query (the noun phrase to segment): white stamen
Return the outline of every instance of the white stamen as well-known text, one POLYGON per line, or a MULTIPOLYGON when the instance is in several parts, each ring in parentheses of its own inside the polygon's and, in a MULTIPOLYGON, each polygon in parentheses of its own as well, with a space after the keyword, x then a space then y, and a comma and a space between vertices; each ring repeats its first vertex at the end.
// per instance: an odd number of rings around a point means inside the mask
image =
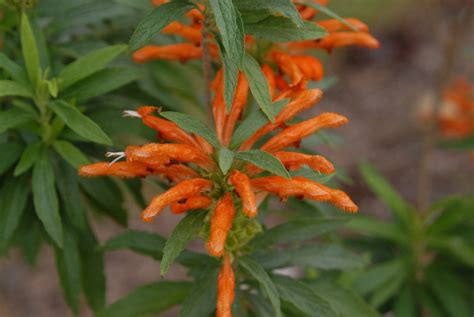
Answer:
POLYGON ((113 164, 126 156, 125 153, 126 152, 108 152, 104 155, 109 158, 111 157, 115 157, 115 159, 109 163, 109 167, 110 166, 113 164))
POLYGON ((123 116, 126 117, 132 117, 141 118, 140 114, 138 112, 130 110, 126 110, 124 111, 123 112, 123 116))

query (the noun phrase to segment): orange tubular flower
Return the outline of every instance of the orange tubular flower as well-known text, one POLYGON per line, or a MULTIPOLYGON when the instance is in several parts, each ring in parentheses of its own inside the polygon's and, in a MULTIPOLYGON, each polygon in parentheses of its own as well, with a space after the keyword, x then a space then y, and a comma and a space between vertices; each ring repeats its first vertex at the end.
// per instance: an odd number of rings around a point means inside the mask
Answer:
POLYGON ((138 63, 145 63, 149 61, 161 59, 166 60, 178 60, 183 62, 192 59, 197 59, 202 57, 202 47, 196 47, 195 45, 186 43, 181 43, 179 44, 175 44, 163 46, 159 46, 153 45, 146 46, 138 50, 133 53, 133 60, 138 63))
POLYGON ((248 92, 249 88, 248 82, 243 73, 240 73, 238 79, 235 95, 232 105, 230 114, 227 116, 223 136, 223 144, 227 146, 229 145, 236 123, 241 116, 243 110, 247 103, 248 92))
POLYGON ((195 179, 187 180, 180 183, 176 185, 164 193, 154 198, 150 204, 142 213, 142 219, 146 222, 150 222, 155 217, 159 215, 163 209, 166 206, 184 199, 198 195, 203 192, 209 191, 213 187, 212 182, 206 179, 200 178, 195 179))
MULTIPOLYGON (((313 170, 323 174, 330 174, 335 172, 335 169, 332 163, 331 163, 325 158, 319 155, 311 155, 295 152, 286 152, 285 151, 273 153, 278 158, 288 171, 294 171, 299 169, 305 165, 309 167, 313 170)), ((252 165, 247 166, 247 170, 249 174, 254 175, 263 171, 261 169, 252 165)))
POLYGON ((187 26, 175 21, 173 22, 172 22, 166 27, 162 30, 163 35, 164 34, 173 34, 178 35, 194 44, 201 44, 202 40, 201 30, 201 26, 193 27, 187 26))
POLYGON ((337 32, 331 34, 320 40, 315 42, 315 47, 321 48, 330 51, 337 47, 350 46, 354 45, 369 48, 375 49, 380 47, 380 43, 371 35, 365 32, 337 32))
POLYGON ((150 167, 154 175, 162 175, 170 181, 176 183, 186 180, 188 180, 199 177, 199 174, 194 170, 187 166, 179 164, 174 164, 166 166, 154 166, 150 167))
POLYGON ((348 122, 347 118, 338 114, 332 113, 324 113, 314 118, 307 120, 289 127, 284 130, 272 138, 261 147, 261 149, 270 152, 274 152, 292 145, 299 145, 301 139, 323 128, 333 128, 338 127, 348 122))
POLYGON ((115 163, 101 162, 80 167, 79 172, 80 176, 88 177, 103 176, 113 176, 127 178, 140 177, 144 177, 151 174, 146 165, 140 162, 119 162, 115 163))
POLYGON ((230 256, 226 255, 218 277, 217 298, 216 313, 216 317, 232 317, 232 304, 234 300, 235 294, 235 278, 234 273, 232 267, 230 256))
POLYGON ((276 75, 272 68, 267 64, 264 64, 261 68, 263 73, 265 76, 267 80, 271 97, 273 101, 275 95, 277 83, 276 85, 276 75))
MULTIPOLYGON (((191 145, 195 146, 199 148, 200 145, 195 138, 187 133, 183 130, 176 124, 167 120, 162 119, 152 115, 152 113, 159 111, 159 108, 151 106, 143 106, 138 108, 136 113, 142 120, 144 124, 153 129, 159 132, 161 138, 167 141, 191 145)), ((133 111, 126 111, 126 115, 134 116, 133 111)))
POLYGON ((274 61, 279 67, 284 74, 288 76, 292 84, 292 85, 296 85, 301 82, 304 78, 303 74, 298 66, 289 54, 282 52, 272 52, 271 57, 274 61))
POLYGON ((358 208, 346 194, 339 190, 335 190, 318 183, 302 177, 295 177, 291 179, 286 179, 279 176, 271 176, 267 177, 261 177, 252 180, 252 186, 258 190, 270 192, 277 194, 282 200, 286 200, 289 196, 293 196, 310 199, 322 202, 329 202, 333 204, 337 207, 347 212, 357 212, 358 208))
POLYGON ((292 56, 291 58, 297 66, 303 75, 306 80, 318 81, 322 79, 324 74, 323 66, 321 62, 316 58, 312 56, 292 56))
MULTIPOLYGON (((317 21, 316 24, 326 29, 326 31, 330 32, 331 33, 344 30, 346 31, 350 31, 353 29, 352 28, 338 20, 339 19, 327 19, 329 20, 325 20, 317 21)), ((364 23, 358 19, 352 18, 346 18, 344 20, 356 28, 358 31, 367 32, 369 31, 368 26, 364 23)))
POLYGON ((165 144, 151 143, 140 147, 127 148, 127 158, 131 161, 137 161, 152 164, 152 165, 165 166, 175 162, 186 163, 193 163, 207 170, 211 170, 216 166, 209 156, 200 149, 196 147, 185 144, 165 144))
POLYGON ((257 207, 255 195, 251 188, 250 178, 245 174, 236 170, 234 170, 230 176, 229 180, 231 184, 235 187, 235 190, 240 197, 242 201, 244 214, 251 219, 257 215, 257 207))
POLYGON ((231 228, 232 228, 232 224, 235 214, 235 209, 231 193, 227 192, 217 203, 214 213, 211 220, 210 234, 208 240, 207 245, 207 249, 210 254, 214 256, 221 257, 224 253, 226 240, 231 228))
POLYGON ((179 214, 192 210, 209 208, 212 203, 212 199, 206 196, 199 195, 197 196, 193 196, 183 200, 176 202, 171 205, 171 209, 174 214, 179 214))
POLYGON ((271 132, 285 124, 285 122, 290 120, 296 116, 299 113, 313 106, 322 98, 323 92, 319 89, 313 89, 311 90, 306 90, 296 94, 295 98, 289 103, 285 107, 275 118, 275 122, 273 123, 270 122, 265 125, 259 129, 251 136, 240 146, 240 150, 247 150, 251 148, 257 141, 267 134, 271 132))

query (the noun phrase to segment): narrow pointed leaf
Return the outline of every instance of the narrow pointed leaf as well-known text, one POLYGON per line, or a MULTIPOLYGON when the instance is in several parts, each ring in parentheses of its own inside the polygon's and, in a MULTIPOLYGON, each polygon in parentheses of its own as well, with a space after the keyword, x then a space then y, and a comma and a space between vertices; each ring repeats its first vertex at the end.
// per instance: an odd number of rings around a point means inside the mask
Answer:
POLYGON ((34 96, 33 95, 26 87, 19 83, 15 81, 7 80, 0 80, 0 97, 10 96, 27 97, 31 98, 34 96))
POLYGON ((130 317, 147 316, 151 315, 155 316, 182 302, 184 300, 191 289, 192 284, 188 282, 174 282, 160 281, 143 286, 135 290, 109 306, 98 314, 99 317, 130 317))
POLYGON ((248 151, 242 151, 236 153, 235 158, 245 161, 254 165, 273 174, 287 178, 291 178, 288 172, 283 165, 279 159, 267 152, 259 150, 250 150, 248 151))
POLYGON ((267 298, 268 298, 273 308, 276 317, 282 316, 280 305, 280 296, 278 291, 274 284, 268 275, 262 267, 256 262, 249 258, 243 258, 239 260, 239 265, 257 280, 267 298))
POLYGON ((167 273, 171 265, 178 256, 183 252, 189 241, 194 238, 202 227, 207 214, 204 210, 200 210, 188 214, 175 228, 166 243, 163 252, 163 257, 160 266, 160 275, 163 276, 167 273))
POLYGON ((110 62, 127 49, 127 45, 116 45, 99 49, 89 53, 63 68, 58 76, 60 83, 60 89, 62 90, 83 79, 101 70, 110 62))
POLYGON ((63 101, 57 101, 48 105, 65 123, 68 127, 81 136, 91 141, 98 143, 107 145, 111 145, 113 143, 110 139, 97 124, 90 119, 79 111, 78 109, 63 101))
POLYGON ((218 163, 219 161, 219 166, 224 175, 226 175, 231 167, 233 163, 234 157, 234 152, 229 150, 225 148, 221 148, 219 151, 219 156, 218 163))
POLYGON ((21 41, 23 56, 30 81, 33 87, 37 87, 36 86, 41 69, 40 66, 40 61, 37 43, 27 15, 24 11, 21 17, 21 41))
POLYGON ((272 109, 272 101, 269 88, 268 83, 266 78, 261 70, 260 66, 254 58, 247 53, 244 58, 243 70, 248 80, 250 89, 254 98, 262 111, 264 112, 270 121, 274 122, 274 117, 272 109))
POLYGON ((173 1, 159 6, 143 18, 135 30, 130 40, 129 45, 131 50, 135 50, 145 45, 165 27, 173 21, 179 18, 187 12, 195 7, 193 3, 185 1, 173 1))
POLYGON ((89 159, 76 147, 71 143, 67 141, 61 140, 57 140, 52 144, 57 153, 73 167, 77 168, 82 165, 85 165, 90 163, 89 159))
POLYGON ((187 132, 196 134, 202 137, 214 147, 219 149, 220 144, 215 133, 204 123, 193 117, 189 115, 177 112, 165 111, 167 112, 161 112, 160 115, 169 120, 177 124, 181 128, 187 132))
POLYGON ((35 164, 33 169, 32 182, 33 197, 35 210, 46 231, 58 247, 62 248, 63 242, 63 230, 61 218, 59 212, 59 207, 57 195, 55 187, 55 177, 52 164, 46 152, 43 152, 40 158, 35 164))
POLYGON ((0 253, 2 253, 7 247, 15 231, 18 227, 22 215, 25 209, 29 193, 28 178, 23 177, 19 178, 6 178, 0 191, 0 253))

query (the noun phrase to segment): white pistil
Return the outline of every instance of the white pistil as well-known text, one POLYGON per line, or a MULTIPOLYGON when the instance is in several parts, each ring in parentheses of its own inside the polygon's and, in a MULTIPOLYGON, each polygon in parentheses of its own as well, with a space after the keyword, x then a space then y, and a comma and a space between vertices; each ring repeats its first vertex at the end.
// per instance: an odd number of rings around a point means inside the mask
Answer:
POLYGON ((111 157, 115 157, 115 159, 109 163, 109 167, 110 166, 113 164, 126 156, 125 153, 126 152, 108 152, 104 155, 109 158, 111 157))
POLYGON ((126 110, 124 111, 123 112, 123 116, 126 117, 132 117, 141 118, 140 114, 138 112, 130 110, 126 110))

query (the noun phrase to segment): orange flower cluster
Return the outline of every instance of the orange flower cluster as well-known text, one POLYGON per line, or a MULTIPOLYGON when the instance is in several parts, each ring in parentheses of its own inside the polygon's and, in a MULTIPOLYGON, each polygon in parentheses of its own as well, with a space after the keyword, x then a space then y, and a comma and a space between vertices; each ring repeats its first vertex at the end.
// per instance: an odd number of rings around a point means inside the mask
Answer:
POLYGON ((465 77, 458 77, 454 82, 444 93, 444 102, 440 110, 438 120, 442 135, 447 137, 460 138, 467 137, 474 134, 474 85, 469 82, 465 77))
MULTIPOLYGON (((170 189, 155 197, 142 213, 142 219, 148 222, 161 214, 166 206, 170 206, 173 213, 178 214, 189 212, 212 212, 210 220, 210 230, 206 246, 210 255, 224 258, 218 282, 217 316, 231 316, 231 308, 234 297, 235 278, 232 269, 232 253, 227 244, 227 240, 237 214, 241 212, 248 218, 256 217, 259 203, 271 192, 284 201, 290 196, 330 203, 347 212, 356 212, 358 208, 346 193, 303 177, 262 176, 262 168, 236 160, 225 175, 219 168, 216 156, 220 148, 215 148, 200 136, 187 132, 176 124, 158 116, 160 108, 143 106, 134 111, 127 111, 126 115, 140 118, 145 125, 157 131, 162 143, 154 143, 141 146, 128 146, 124 152, 111 154, 119 157, 113 163, 103 162, 82 166, 79 171, 80 175, 88 177, 97 176, 138 177, 155 176, 167 178, 173 185, 170 189), (118 162, 123 157, 127 160, 118 162)), ((378 47, 378 42, 368 34, 366 25, 356 19, 347 19, 360 30, 350 32, 346 25, 334 19, 316 22, 330 33, 325 39, 286 44, 270 50, 262 67, 274 102, 285 99, 290 100, 275 117, 274 121, 263 125, 238 147, 237 151, 244 151, 257 148, 276 157, 288 171, 294 171, 306 166, 322 174, 329 174, 335 171, 334 166, 322 156, 289 151, 290 147, 298 147, 302 139, 324 128, 335 128, 348 123, 347 117, 334 113, 325 113, 292 125, 288 123, 302 112, 312 107, 320 101, 323 94, 320 89, 307 89, 306 81, 322 79, 324 72, 320 61, 310 56, 290 55, 286 51, 310 48, 319 48, 330 50, 338 46, 357 45, 368 47, 378 47), (279 71, 278 75, 270 65, 277 64, 279 71)), ((190 27, 174 21, 162 33, 179 35, 190 42, 165 46, 147 46, 135 52, 132 58, 139 63, 157 59, 186 60, 202 57, 201 34, 203 16, 199 10, 192 10, 187 15, 192 21, 190 27)), ((224 78, 222 69, 216 74, 211 87, 214 93, 212 108, 215 132, 221 147, 228 147, 247 104, 249 85, 244 73, 240 73, 230 112, 226 112, 224 97, 224 78)), ((311 19, 317 14, 316 10, 303 6, 297 6, 304 19, 311 19)), ((211 45, 211 54, 217 58, 217 49, 211 45)), ((167 1, 153 0, 153 4, 159 5, 167 1)), ((325 5, 325 1, 316 1, 325 5)))
MULTIPOLYGON (((314 23, 327 31, 328 35, 321 39, 315 40, 301 41, 275 45, 270 49, 265 58, 265 63, 277 65, 281 74, 289 77, 291 84, 295 84, 303 80, 320 80, 323 76, 323 66, 316 57, 298 54, 309 49, 321 49, 331 52, 334 48, 354 45, 369 48, 378 48, 380 44, 374 37, 369 34, 367 25, 358 19, 348 18, 344 20, 353 27, 352 28, 336 19, 321 20, 314 23)), ((173 34, 181 37, 188 42, 168 45, 149 45, 134 52, 133 57, 134 61, 141 63, 159 59, 184 61, 201 58, 203 54, 202 44, 202 22, 204 18, 199 10, 195 9, 186 13, 191 21, 191 25, 185 25, 179 22, 173 22, 162 30, 162 34, 173 34)), ((310 21, 319 13, 314 8, 299 5, 297 7, 303 20, 310 21)), ((276 76, 274 84, 283 89, 288 85, 281 76, 276 76)), ((218 58, 218 48, 213 42, 210 46, 210 52, 213 58, 218 58)), ((251 50, 255 42, 251 36, 246 36, 246 47, 251 50)), ((158 6, 169 1, 165 0, 152 0, 153 5, 158 6)), ((328 0, 313 0, 322 5, 327 5, 328 0)), ((273 72, 272 68, 266 67, 262 70, 267 73, 273 72)), ((201 5, 201 9, 205 8, 201 5)))

